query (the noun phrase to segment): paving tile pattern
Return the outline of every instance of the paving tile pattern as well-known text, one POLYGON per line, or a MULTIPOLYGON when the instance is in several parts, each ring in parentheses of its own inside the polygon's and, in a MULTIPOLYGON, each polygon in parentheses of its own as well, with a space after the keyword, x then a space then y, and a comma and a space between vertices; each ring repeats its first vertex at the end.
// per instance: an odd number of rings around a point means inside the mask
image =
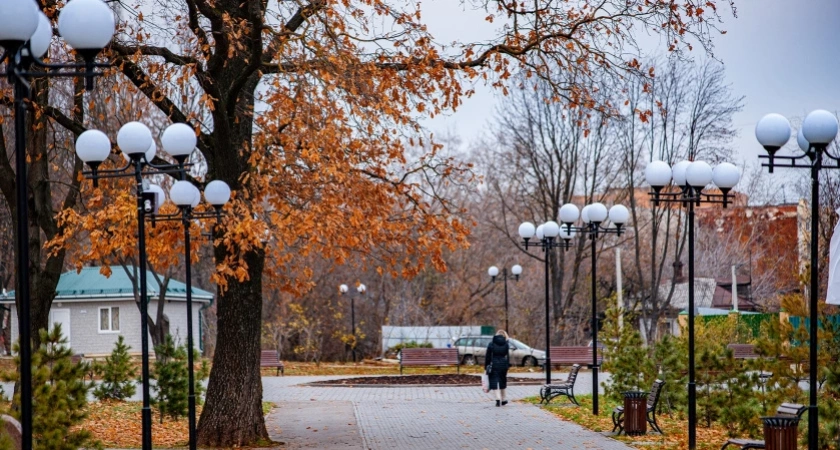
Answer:
MULTIPOLYGON (((516 402, 497 408, 490 394, 483 393, 479 387, 402 387, 386 388, 318 387, 301 385, 324 377, 264 377, 264 400, 275 402, 277 406, 268 419, 269 432, 275 440, 286 442, 289 448, 360 449, 520 449, 590 449, 625 450, 631 448, 624 444, 571 423, 565 422, 533 405, 516 402), (351 430, 350 423, 358 423, 358 435, 351 430)), ((512 400, 535 395, 540 386, 516 386, 508 389, 508 397, 512 400)), ((588 393, 586 376, 577 381, 580 393, 588 393)))

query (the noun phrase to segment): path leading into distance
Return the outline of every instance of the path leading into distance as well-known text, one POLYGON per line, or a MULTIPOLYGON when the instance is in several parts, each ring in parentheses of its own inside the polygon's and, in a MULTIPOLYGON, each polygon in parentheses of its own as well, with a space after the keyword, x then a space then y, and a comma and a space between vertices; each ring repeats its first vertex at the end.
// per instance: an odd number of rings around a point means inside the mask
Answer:
MULTIPOLYGON (((628 446, 601 434, 564 421, 534 405, 516 402, 497 408, 490 394, 483 393, 478 385, 466 387, 376 387, 370 388, 305 386, 307 382, 341 377, 263 377, 264 399, 277 405, 266 419, 271 439, 287 444, 280 448, 361 450, 398 449, 587 449, 626 450, 628 446)), ((509 387, 507 395, 514 400, 538 394, 539 385, 509 387)), ((576 394, 585 394, 591 392, 591 380, 588 373, 581 373, 576 384, 576 394)), ((529 374, 539 379, 540 374, 529 374)), ((566 375, 558 374, 558 379, 566 375)))

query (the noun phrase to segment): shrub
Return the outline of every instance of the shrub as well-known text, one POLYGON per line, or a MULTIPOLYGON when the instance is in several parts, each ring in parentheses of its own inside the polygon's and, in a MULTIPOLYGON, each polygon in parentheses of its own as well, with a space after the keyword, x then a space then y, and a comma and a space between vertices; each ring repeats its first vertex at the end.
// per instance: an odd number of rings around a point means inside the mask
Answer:
POLYGON ((124 338, 121 334, 110 356, 106 358, 105 364, 96 366, 96 373, 100 375, 102 380, 94 391, 94 395, 97 399, 102 400, 109 399, 122 401, 134 395, 136 390, 134 382, 136 375, 136 370, 131 363, 131 358, 128 352, 130 347, 124 343, 124 338))
POLYGON ((388 353, 394 355, 399 353, 402 349, 407 348, 433 348, 432 344, 428 342, 419 343, 415 341, 408 341, 396 345, 388 349, 388 353))

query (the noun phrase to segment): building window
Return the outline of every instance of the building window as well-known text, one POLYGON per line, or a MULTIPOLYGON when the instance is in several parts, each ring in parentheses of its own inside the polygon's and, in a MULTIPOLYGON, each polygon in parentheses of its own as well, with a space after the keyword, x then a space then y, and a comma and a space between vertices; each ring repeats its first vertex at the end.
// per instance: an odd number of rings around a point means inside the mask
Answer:
POLYGON ((119 307, 104 307, 99 309, 99 332, 120 332, 119 311, 119 307))

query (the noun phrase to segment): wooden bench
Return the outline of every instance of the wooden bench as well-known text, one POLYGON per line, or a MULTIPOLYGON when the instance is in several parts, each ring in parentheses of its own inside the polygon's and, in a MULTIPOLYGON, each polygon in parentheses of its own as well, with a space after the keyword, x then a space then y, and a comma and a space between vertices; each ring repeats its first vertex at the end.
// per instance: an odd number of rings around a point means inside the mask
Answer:
POLYGON ((734 359, 756 359, 758 356, 755 351, 755 346, 752 344, 730 344, 726 347, 731 350, 732 350, 734 359))
POLYGON ((283 362, 279 360, 279 356, 277 350, 261 350, 260 366, 261 368, 265 367, 277 369, 277 375, 284 374, 284 366, 283 362))
MULTIPOLYGON (((730 445, 739 447, 743 450, 748 449, 765 449, 765 441, 748 439, 733 438, 728 440, 721 448, 721 450, 725 450, 730 445)), ((801 418, 801 415, 808 410, 808 406, 800 404, 788 403, 782 403, 778 408, 775 415, 784 416, 793 416, 801 418)))
POLYGON ((405 348, 400 351, 400 374, 403 375, 403 366, 451 366, 453 365, 457 367, 457 372, 460 373, 460 361, 457 348, 405 348))
MULTIPOLYGON (((663 380, 656 380, 653 384, 651 390, 648 395, 646 409, 646 420, 653 430, 659 432, 660 434, 664 434, 656 421, 656 410, 662 389, 665 383, 663 380)), ((614 425, 613 432, 618 430, 617 434, 621 434, 624 429, 624 406, 620 406, 613 409, 612 418, 614 425)))
MULTIPOLYGON (((550 346, 550 357, 552 366, 559 365, 585 365, 591 368, 593 360, 592 347, 572 346, 550 346)), ((598 359, 598 366, 603 360, 603 356, 599 350, 598 359)))
POLYGON ((548 404, 552 399, 563 394, 576 405, 580 406, 574 395, 574 385, 579 371, 582 365, 574 364, 565 382, 558 384, 551 384, 543 386, 540 390, 540 403, 548 404))

